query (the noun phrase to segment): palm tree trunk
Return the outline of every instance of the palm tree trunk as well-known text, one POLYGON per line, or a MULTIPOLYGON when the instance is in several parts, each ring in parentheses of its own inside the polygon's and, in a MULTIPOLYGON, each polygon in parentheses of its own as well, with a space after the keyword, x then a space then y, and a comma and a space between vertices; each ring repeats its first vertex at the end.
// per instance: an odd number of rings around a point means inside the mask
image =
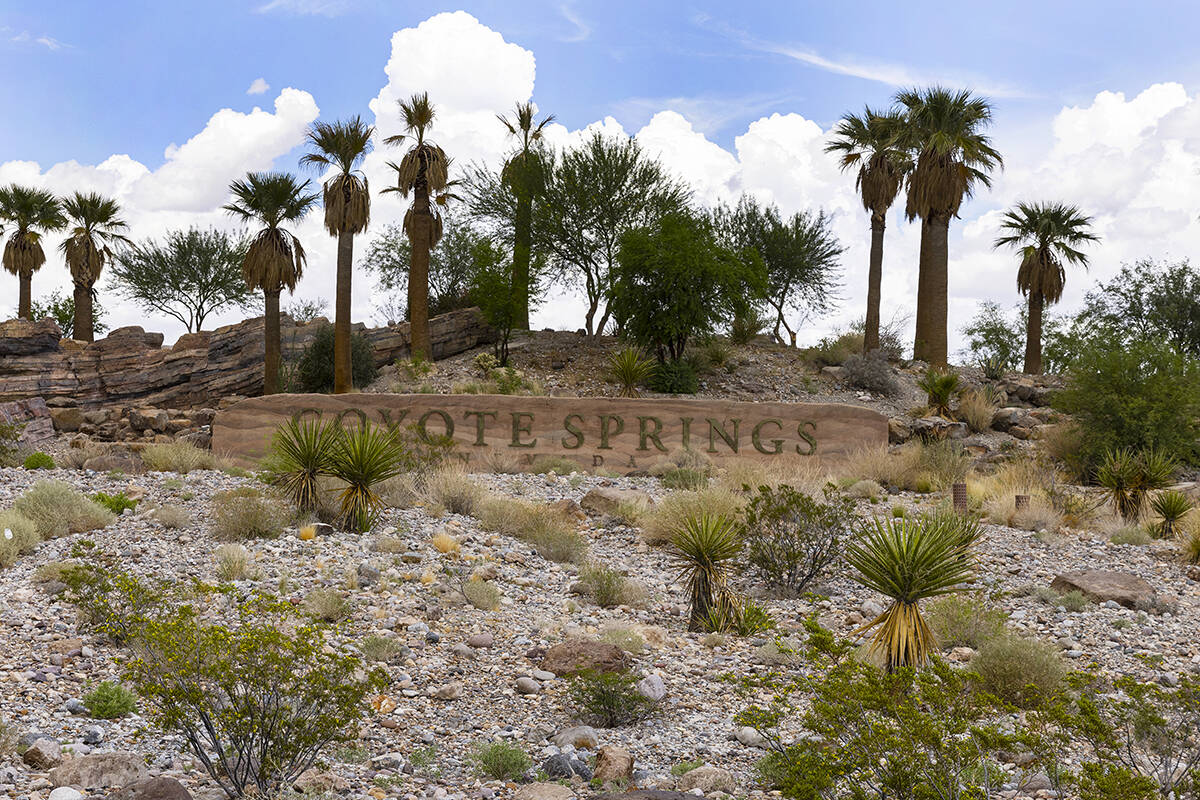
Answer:
POLYGON ((280 354, 281 345, 280 328, 280 290, 264 291, 264 382, 263 395, 273 394, 279 392, 280 354))
POLYGON ((337 255, 334 338, 334 393, 345 393, 351 391, 353 387, 350 338, 351 334, 351 311, 353 248, 353 234, 346 230, 339 232, 337 255))
POLYGON ((90 287, 78 282, 74 282, 74 316, 72 338, 79 341, 90 342, 94 341, 92 292, 90 287))
POLYGON ((1026 346, 1024 372, 1030 375, 1042 375, 1042 349, 1041 342, 1042 338, 1044 299, 1039 292, 1031 292, 1028 299, 1027 339, 1026 346))
POLYGON ((916 327, 914 342, 914 358, 942 368, 947 365, 948 275, 948 234, 949 216, 936 214, 923 219, 920 245, 916 327))
POLYGON ((517 294, 514 324, 514 329, 529 330, 530 270, 532 234, 532 199, 527 192, 522 192, 517 201, 515 221, 512 281, 517 294))
POLYGON ((432 356, 429 326, 428 301, 428 283, 430 252, 432 244, 432 219, 429 208, 428 189, 421 183, 415 188, 414 209, 410 234, 412 248, 408 286, 408 299, 410 322, 410 358, 430 360, 432 356))
POLYGON ((881 285, 885 218, 883 214, 873 213, 871 219, 871 244, 869 262, 867 305, 864 332, 864 355, 880 347, 880 319, 881 285))
POLYGON ((31 301, 31 274, 25 274, 23 273, 19 275, 19 288, 18 317, 23 319, 32 320, 31 301))

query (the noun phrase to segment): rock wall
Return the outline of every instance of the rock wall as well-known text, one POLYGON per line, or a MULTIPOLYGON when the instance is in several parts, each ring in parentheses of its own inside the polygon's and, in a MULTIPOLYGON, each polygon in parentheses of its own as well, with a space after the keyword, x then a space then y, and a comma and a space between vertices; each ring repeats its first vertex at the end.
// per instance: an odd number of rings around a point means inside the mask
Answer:
MULTIPOLYGON (((209 331, 183 335, 172 347, 163 347, 162 333, 148 333, 136 326, 120 328, 91 344, 60 338, 60 330, 53 320, 0 322, 0 402, 42 397, 53 406, 56 399, 83 408, 123 405, 181 408, 209 406, 228 395, 257 395, 262 391, 263 317, 259 317, 209 331)), ((495 340, 495 332, 483 320, 477 309, 466 309, 435 317, 430 322, 433 356, 441 359, 495 340)), ((356 325, 374 345, 377 364, 382 365, 409 355, 408 324, 369 329, 356 325)), ((322 318, 300 326, 284 315, 280 326, 284 359, 298 357, 326 321, 322 318)))

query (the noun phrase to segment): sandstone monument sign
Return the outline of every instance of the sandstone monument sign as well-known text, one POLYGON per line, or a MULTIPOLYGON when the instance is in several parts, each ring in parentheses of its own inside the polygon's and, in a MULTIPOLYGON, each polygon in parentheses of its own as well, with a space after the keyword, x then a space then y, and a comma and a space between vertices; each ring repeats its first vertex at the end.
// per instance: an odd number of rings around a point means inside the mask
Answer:
POLYGON ((691 399, 648 399, 408 394, 355 394, 337 395, 283 394, 243 400, 217 413, 212 426, 214 451, 246 463, 264 455, 277 425, 292 416, 338 419, 347 425, 370 424, 397 426, 430 436, 450 435, 456 443, 455 453, 471 462, 483 461, 488 455, 505 454, 526 463, 541 455, 567 456, 588 467, 602 467, 625 472, 638 470, 683 447, 702 452, 717 462, 737 458, 768 460, 800 456, 835 457, 865 446, 887 446, 888 419, 871 409, 839 404, 762 403, 691 399))

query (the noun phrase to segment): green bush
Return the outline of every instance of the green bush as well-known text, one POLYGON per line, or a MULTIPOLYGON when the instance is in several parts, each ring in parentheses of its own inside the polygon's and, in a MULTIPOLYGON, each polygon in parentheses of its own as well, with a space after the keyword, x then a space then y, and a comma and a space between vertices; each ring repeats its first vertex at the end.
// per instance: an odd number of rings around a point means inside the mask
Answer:
POLYGON ((669 394, 696 394, 699 390, 699 376, 693 365, 685 360, 663 362, 656 365, 649 380, 649 386, 653 391, 669 394))
POLYGON ((518 745, 499 740, 477 745, 470 757, 478 775, 496 780, 513 781, 520 779, 532 766, 531 758, 518 745))
POLYGON ((1067 388, 1053 397, 1053 406, 1072 415, 1082 430, 1081 456, 1088 471, 1096 469, 1106 452, 1125 448, 1134 451, 1158 450, 1182 462, 1196 463, 1200 436, 1200 363, 1161 342, 1139 339, 1123 344, 1105 337, 1099 337, 1082 350, 1069 372, 1067 388))
POLYGON ((588 593, 601 608, 610 608, 627 603, 630 599, 631 592, 629 582, 620 571, 597 563, 587 565, 580 570, 580 579, 585 584, 588 593))
POLYGON ((657 703, 638 692, 636 687, 639 679, 633 674, 621 672, 598 672, 594 670, 584 670, 568 678, 568 695, 582 720, 590 724, 606 728, 620 727, 637 723, 651 716, 657 710, 657 703))
POLYGON ((109 681, 103 681, 94 689, 83 696, 82 701, 91 716, 98 719, 115 719, 136 711, 137 704, 135 694, 120 684, 109 681))
POLYGON ((1055 645, 1036 639, 1009 634, 995 637, 983 643, 971 665, 980 675, 986 689, 1001 699, 1023 708, 1032 707, 1054 695, 1066 674, 1066 669, 1058 649, 1055 645))
POLYGON ((922 377, 917 382, 917 387, 927 394, 927 403, 934 414, 951 419, 951 404, 959 389, 960 381, 960 376, 955 372, 930 367, 922 377))
POLYGON ((750 564, 765 583, 800 594, 838 559, 855 523, 854 504, 849 499, 841 498, 821 503, 787 485, 774 488, 761 486, 743 511, 742 536, 747 543, 747 556, 750 564))
POLYGON ((484 580, 469 580, 462 584, 462 593, 469 603, 477 609, 488 611, 496 609, 500 602, 502 594, 498 587, 492 582, 484 580))
MULTIPOLYGON (((313 340, 303 353, 296 367, 296 379, 301 391, 309 393, 331 393, 334 385, 334 329, 332 325, 322 325, 316 332, 313 340)), ((355 387, 362 388, 374 381, 377 375, 374 348, 364 334, 355 332, 351 336, 351 358, 352 382, 355 387)))
POLYGON ((54 469, 55 465, 54 459, 49 454, 39 451, 29 454, 22 463, 25 470, 54 469))
POLYGON ((941 648, 946 649, 963 646, 977 650, 990 641, 1005 634, 1006 615, 1002 610, 988 606, 982 598, 976 596, 951 594, 936 598, 927 603, 923 613, 941 648))
POLYGON ((7 567, 12 565, 19 556, 32 551, 41 540, 35 523, 16 510, 0 511, 0 567, 7 567))
POLYGON ((134 509, 137 505, 137 501, 129 498, 122 492, 110 494, 102 492, 98 492, 91 496, 92 500, 110 511, 114 514, 119 516, 127 509, 134 509))
POLYGON ((329 473, 344 484, 337 492, 339 524, 349 531, 365 532, 373 525, 384 504, 375 490, 378 485, 400 474, 412 457, 404 440, 398 432, 367 425, 363 425, 340 436, 330 459, 329 473))
POLYGON ((67 483, 55 480, 38 482, 14 502, 13 508, 35 524, 39 536, 43 539, 55 538, 72 533, 82 533, 105 527, 113 522, 114 516, 110 511, 91 500, 67 483))
POLYGON ((1107 498, 1126 522, 1136 522, 1141 516, 1149 492, 1169 485, 1177 466, 1176 462, 1169 454, 1159 450, 1147 450, 1135 452, 1128 449, 1107 450, 1103 455, 1095 475, 1096 482, 1105 488, 1107 498))

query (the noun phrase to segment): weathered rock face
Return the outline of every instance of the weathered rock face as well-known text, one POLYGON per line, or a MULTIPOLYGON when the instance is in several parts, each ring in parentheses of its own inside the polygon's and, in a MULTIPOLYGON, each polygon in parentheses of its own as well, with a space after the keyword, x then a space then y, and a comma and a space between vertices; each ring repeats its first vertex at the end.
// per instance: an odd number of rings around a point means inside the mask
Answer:
POLYGON ((1087 570, 1060 574, 1052 581, 1051 588, 1060 592, 1078 590, 1095 602, 1102 603, 1110 600, 1128 608, 1136 608, 1152 602, 1155 597, 1154 588, 1142 579, 1131 574, 1100 570, 1087 570))
POLYGON ((30 446, 35 446, 39 443, 54 436, 54 426, 51 412, 43 398, 36 397, 22 400, 0 403, 0 423, 13 424, 21 427, 19 438, 20 443, 30 446))
MULTIPOLYGON (((14 320, 0 323, 0 401, 34 398, 69 399, 82 408, 123 405, 163 408, 184 408, 206 405, 228 395, 258 395, 262 390, 263 318, 259 317, 217 329, 182 336, 172 347, 164 348, 162 333, 148 333, 136 326, 117 329, 93 344, 61 339, 59 326, 50 319, 37 322, 14 320)), ((484 323, 477 309, 466 309, 435 317, 430 322, 433 358, 447 357, 494 340, 496 332, 484 323)), ((409 355, 408 324, 369 329, 359 324, 355 326, 374 344, 377 365, 386 364, 409 355)), ((299 326, 284 314, 281 323, 281 341, 284 359, 298 357, 326 322, 322 319, 299 326)))
POLYGON ((597 640, 574 637, 552 647, 546 652, 541 665, 542 669, 564 676, 587 670, 594 670, 598 672, 622 672, 628 669, 630 661, 629 656, 617 646, 597 640))

